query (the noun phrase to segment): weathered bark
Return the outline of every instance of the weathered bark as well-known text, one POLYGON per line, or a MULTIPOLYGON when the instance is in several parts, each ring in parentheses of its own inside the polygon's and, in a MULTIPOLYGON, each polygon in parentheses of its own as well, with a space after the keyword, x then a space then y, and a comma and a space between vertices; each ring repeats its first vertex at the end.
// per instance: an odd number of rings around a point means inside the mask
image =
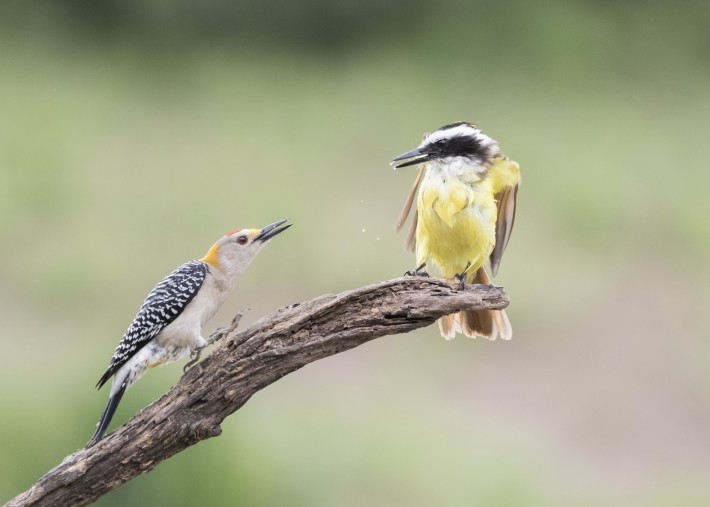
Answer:
POLYGON ((500 288, 476 285, 459 292, 457 282, 421 277, 405 277, 382 282, 336 295, 325 295, 310 301, 285 307, 259 320, 243 331, 236 333, 236 325, 212 333, 223 338, 221 345, 212 355, 189 370, 170 391, 93 447, 75 452, 37 481, 35 485, 6 504, 13 507, 43 505, 86 505, 138 475, 150 471, 160 462, 202 440, 220 435, 222 421, 242 406, 255 393, 287 374, 311 362, 344 351, 381 336, 408 332, 431 324, 439 317, 461 309, 499 309, 508 305, 508 297, 500 288))

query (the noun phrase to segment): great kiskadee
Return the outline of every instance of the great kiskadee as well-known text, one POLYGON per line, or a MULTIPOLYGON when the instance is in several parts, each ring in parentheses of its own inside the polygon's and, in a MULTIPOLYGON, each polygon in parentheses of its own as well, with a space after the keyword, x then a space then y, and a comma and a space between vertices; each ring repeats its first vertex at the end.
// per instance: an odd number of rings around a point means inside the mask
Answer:
MULTIPOLYGON (((445 278, 458 279, 462 287, 466 283, 490 284, 490 278, 483 264, 489 259, 491 274, 495 276, 514 224, 517 194, 521 178, 520 166, 503 155, 497 142, 469 122, 456 122, 425 135, 419 147, 395 158, 391 163, 395 169, 419 164, 419 171, 397 224, 397 231, 402 228, 410 212, 416 195, 417 206, 411 228, 406 240, 407 250, 416 251, 416 269, 406 274, 427 276, 425 268, 430 259, 445 278)), ((463 311, 443 317, 438 322, 443 337, 450 340, 458 332, 470 337, 480 336, 491 339, 512 337, 512 328, 504 310, 481 310, 477 311, 463 311)))

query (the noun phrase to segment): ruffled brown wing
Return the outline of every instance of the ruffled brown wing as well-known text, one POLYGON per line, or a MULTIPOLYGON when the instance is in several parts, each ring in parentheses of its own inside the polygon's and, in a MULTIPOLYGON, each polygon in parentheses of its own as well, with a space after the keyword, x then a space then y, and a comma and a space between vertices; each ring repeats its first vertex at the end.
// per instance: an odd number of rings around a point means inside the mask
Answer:
MULTIPOLYGON (((412 209, 414 203, 424 170, 424 164, 421 164, 413 185, 411 190, 403 207, 397 222, 397 232, 399 232, 403 227, 412 209)), ((416 245, 416 231, 418 220, 418 213, 415 208, 413 215, 413 219, 406 237, 405 238, 405 247, 409 252, 414 252, 416 245)))
POLYGON ((497 202, 498 214, 496 225, 496 243, 493 251, 490 257, 491 273, 495 277, 503 254, 511 235, 515 219, 517 199, 518 185, 513 187, 506 187, 495 196, 497 202))
POLYGON ((491 178, 491 183, 497 205, 496 238, 496 243, 490 257, 491 272, 492 276, 496 275, 502 257, 511 235, 515 219, 517 200, 517 194, 521 178, 520 166, 516 162, 504 157, 500 157, 493 164, 489 170, 488 178, 491 178))

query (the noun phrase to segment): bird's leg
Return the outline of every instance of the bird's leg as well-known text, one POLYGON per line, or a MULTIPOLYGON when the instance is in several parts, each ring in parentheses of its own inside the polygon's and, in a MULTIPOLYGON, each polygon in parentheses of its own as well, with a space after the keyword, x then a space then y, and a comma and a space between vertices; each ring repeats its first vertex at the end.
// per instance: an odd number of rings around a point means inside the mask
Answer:
POLYGON ((191 360, 187 362, 183 368, 183 373, 187 372, 190 368, 200 360, 201 352, 210 344, 207 340, 200 336, 197 345, 191 348, 190 355, 191 360))
POLYGON ((453 275, 455 276, 453 277, 460 281, 459 282, 459 291, 463 291, 465 288, 466 276, 465 272, 460 274, 453 275))
POLYGON ((234 332, 237 328, 246 310, 250 310, 247 307, 246 309, 239 311, 233 318, 229 326, 216 329, 210 336, 208 340, 210 345, 214 344, 218 344, 222 342, 222 340, 234 332))
POLYGON ((424 269, 426 265, 426 261, 413 270, 406 271, 403 276, 418 276, 429 277, 429 275, 424 269))
POLYGON ((463 291, 465 288, 467 273, 471 265, 470 263, 467 263, 467 265, 465 269, 464 269, 462 273, 454 275, 454 279, 455 278, 459 280, 459 291, 463 291))
POLYGON ((235 315, 229 327, 222 327, 217 329, 206 339, 200 337, 201 342, 193 348, 190 354, 191 360, 183 367, 183 372, 185 372, 200 360, 200 356, 203 349, 210 345, 219 344, 223 339, 231 334, 237 328, 245 311, 241 311, 235 315))

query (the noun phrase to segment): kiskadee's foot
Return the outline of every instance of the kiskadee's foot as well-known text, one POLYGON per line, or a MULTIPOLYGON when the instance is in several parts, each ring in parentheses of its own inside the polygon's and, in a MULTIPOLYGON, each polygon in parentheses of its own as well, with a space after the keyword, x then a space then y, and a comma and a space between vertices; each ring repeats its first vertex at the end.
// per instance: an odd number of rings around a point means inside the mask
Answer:
POLYGON ((416 276, 429 277, 429 275, 424 269, 426 265, 426 263, 424 263, 419 266, 413 270, 406 271, 403 276, 416 276))
POLYGON ((462 291, 465 289, 466 280, 468 271, 471 266, 471 265, 470 261, 466 266, 464 270, 459 274, 454 275, 454 279, 455 278, 459 280, 459 290, 462 291))
POLYGON ((466 274, 465 272, 463 273, 454 275, 454 279, 455 278, 459 280, 459 290, 462 291, 465 289, 466 279, 466 274))

